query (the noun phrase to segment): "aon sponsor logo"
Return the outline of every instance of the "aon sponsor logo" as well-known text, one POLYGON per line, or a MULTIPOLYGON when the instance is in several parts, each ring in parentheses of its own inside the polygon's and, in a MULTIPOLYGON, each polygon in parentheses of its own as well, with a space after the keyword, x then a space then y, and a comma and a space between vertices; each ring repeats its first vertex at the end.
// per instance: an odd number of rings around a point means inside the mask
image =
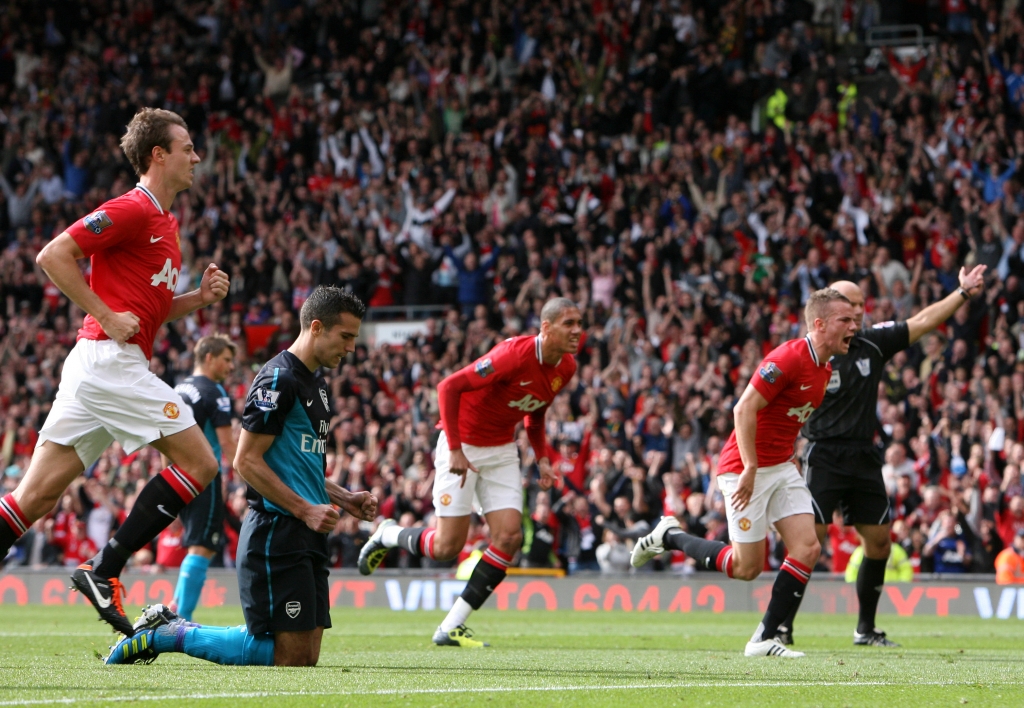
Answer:
POLYGON ((531 413, 544 406, 546 402, 534 398, 530 393, 520 399, 509 403, 509 407, 516 408, 526 413, 531 413))
POLYGON ((151 281, 151 286, 158 287, 162 284, 169 290, 173 292, 176 287, 179 275, 179 270, 172 265, 172 260, 168 258, 160 272, 152 276, 151 281))

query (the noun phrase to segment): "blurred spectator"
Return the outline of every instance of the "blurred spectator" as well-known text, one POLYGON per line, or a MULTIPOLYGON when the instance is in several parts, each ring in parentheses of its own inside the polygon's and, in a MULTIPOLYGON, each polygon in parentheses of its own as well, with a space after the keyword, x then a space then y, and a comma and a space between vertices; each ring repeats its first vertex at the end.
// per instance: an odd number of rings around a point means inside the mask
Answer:
POLYGON ((1024 584, 1024 529, 1015 534, 1012 546, 1005 549, 998 555, 995 562, 996 572, 996 582, 1000 584, 1024 584))
MULTIPOLYGON (((891 545, 890 556, 886 564, 885 577, 885 583, 902 582, 911 582, 914 577, 914 569, 906 552, 900 544, 895 543, 891 545)), ((857 546, 851 555, 845 569, 845 579, 847 583, 855 583, 864 555, 863 546, 857 546)))
MULTIPOLYGON (((510 336, 537 332, 542 301, 561 294, 579 303, 587 328, 575 381, 565 382, 546 419, 565 485, 539 496, 532 453, 522 457, 529 516, 552 532, 551 553, 569 570, 598 569, 597 547, 671 513, 697 533, 724 535, 722 498, 713 481, 720 447, 732 429, 732 407, 765 351, 803 333, 801 305, 812 290, 844 277, 863 287, 869 324, 908 317, 949 292, 961 264, 989 265, 988 289, 939 332, 891 360, 878 406, 886 478, 901 543, 915 568, 991 569, 1000 542, 1010 548, 1024 522, 1020 467, 1024 460, 1024 181, 1022 7, 1007 3, 1001 32, 973 31, 971 3, 954 3, 928 45, 886 52, 889 72, 839 60, 832 34, 786 4, 614 3, 371 3, 373 11, 349 12, 351 3, 305 2, 269 19, 248 4, 185 2, 173 13, 157 5, 124 18, 120 3, 96 0, 63 14, 31 0, 11 0, 7 55, 0 52, 0 455, 5 493, 23 475, 83 315, 34 264, 37 252, 72 222, 137 181, 116 144, 128 120, 143 104, 170 108, 185 116, 202 159, 192 189, 172 207, 180 225, 183 293, 213 261, 233 275, 229 300, 164 327, 155 346, 153 369, 173 384, 191 372, 190 348, 199 336, 224 331, 245 353, 227 387, 240 402, 258 366, 295 339, 297 307, 318 283, 347 287, 375 305, 366 321, 398 320, 414 334, 393 346, 370 336, 329 379, 337 405, 328 471, 340 484, 380 494, 382 513, 411 524, 430 523, 438 381, 510 336)), ((122 518, 139 486, 162 467, 150 450, 128 457, 114 445, 85 484, 64 497, 42 531, 63 554, 82 532, 97 544, 122 518)), ((244 483, 228 473, 225 564, 231 565, 244 502, 244 483)), ((840 39, 879 21, 870 9, 841 18, 840 39)), ((347 526, 333 548, 342 565, 366 530, 347 526)))
POLYGON ((827 531, 830 543, 831 569, 833 573, 845 573, 854 553, 860 546, 860 540, 854 528, 845 524, 841 510, 837 509, 833 513, 833 521, 827 531))

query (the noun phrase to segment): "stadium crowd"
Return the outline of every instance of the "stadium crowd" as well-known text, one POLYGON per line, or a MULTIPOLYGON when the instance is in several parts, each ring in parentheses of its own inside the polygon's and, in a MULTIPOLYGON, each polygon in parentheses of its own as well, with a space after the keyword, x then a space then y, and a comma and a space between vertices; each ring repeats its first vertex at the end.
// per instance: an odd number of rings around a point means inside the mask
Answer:
MULTIPOLYGON (((563 294, 580 304, 587 326, 577 375, 547 412, 548 437, 563 483, 542 493, 525 432, 519 435, 527 513, 522 565, 627 571, 630 545, 662 514, 675 514, 690 531, 720 538, 727 532, 714 466, 732 426, 731 407, 765 352, 803 332, 801 306, 810 292, 840 278, 861 284, 871 324, 905 318, 955 289, 961 264, 987 264, 990 286, 943 327, 890 362, 877 407, 896 537, 916 572, 995 572, 995 556, 1024 536, 1024 193, 1016 173, 1024 156, 1024 19, 1013 2, 946 2, 938 15, 912 2, 904 9, 937 40, 918 50, 886 52, 870 77, 840 51, 879 19, 877 3, 841 2, 838 21, 803 1, 591 0, 499 1, 277 0, 271 13, 254 0, 94 0, 88 3, 11 0, 0 12, 0 291, 0 451, 3 491, 12 490, 24 472, 82 316, 35 266, 38 250, 77 218, 136 183, 117 142, 132 114, 144 104, 176 110, 188 121, 201 161, 193 189, 176 203, 183 256, 177 291, 193 289, 209 261, 232 275, 229 299, 161 329, 151 366, 172 386, 192 371, 191 345, 202 335, 223 331, 238 344, 240 366, 227 385, 238 413, 258 365, 295 340, 298 308, 318 283, 348 287, 371 306, 370 316, 428 318, 422 333, 393 348, 370 340, 329 377, 337 408, 327 472, 346 488, 373 490, 383 514, 405 526, 430 523, 438 382, 506 337, 536 332, 544 299, 563 294)), ((147 478, 163 467, 155 450, 125 456, 115 444, 17 548, 20 563, 76 565, 102 547, 147 478)), ((335 566, 352 566, 371 530, 347 516, 331 538, 335 566)), ((185 553, 172 526, 135 564, 175 566, 185 553)), ((837 518, 822 564, 840 573, 857 539, 837 518)), ((244 485, 229 470, 224 476, 231 537, 245 511, 244 485)), ((654 567, 692 573, 679 552, 654 567)), ((385 566, 419 563, 397 551, 385 566)), ((465 556, 487 535, 474 527, 465 556)))

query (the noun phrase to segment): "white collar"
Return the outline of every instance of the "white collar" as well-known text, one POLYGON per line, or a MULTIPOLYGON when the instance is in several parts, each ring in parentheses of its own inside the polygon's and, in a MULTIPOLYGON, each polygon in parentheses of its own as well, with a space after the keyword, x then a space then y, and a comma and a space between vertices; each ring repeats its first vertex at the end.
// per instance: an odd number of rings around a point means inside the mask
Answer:
POLYGON ((136 184, 136 188, 142 191, 151 201, 161 214, 165 213, 160 204, 156 198, 150 190, 148 190, 141 182, 136 184))

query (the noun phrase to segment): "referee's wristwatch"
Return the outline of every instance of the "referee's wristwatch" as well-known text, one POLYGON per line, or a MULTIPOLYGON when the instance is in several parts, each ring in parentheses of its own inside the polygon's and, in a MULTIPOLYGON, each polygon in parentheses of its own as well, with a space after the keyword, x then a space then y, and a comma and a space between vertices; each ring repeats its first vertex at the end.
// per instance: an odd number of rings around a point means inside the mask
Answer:
POLYGON ((968 301, 972 298, 969 293, 963 286, 958 286, 957 292, 963 297, 964 301, 968 301))

